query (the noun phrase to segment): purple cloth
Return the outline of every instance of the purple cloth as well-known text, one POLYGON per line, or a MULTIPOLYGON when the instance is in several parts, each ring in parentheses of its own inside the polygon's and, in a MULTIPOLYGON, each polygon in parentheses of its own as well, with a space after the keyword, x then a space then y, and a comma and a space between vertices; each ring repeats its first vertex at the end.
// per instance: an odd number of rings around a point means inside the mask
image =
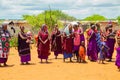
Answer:
POLYGON ((97 49, 96 36, 94 32, 91 36, 91 39, 90 37, 87 49, 87 55, 91 57, 91 60, 96 61, 97 59, 97 49))
POLYGON ((119 67, 120 67, 120 47, 117 48, 117 53, 115 65, 119 67))
POLYGON ((48 56, 43 55, 39 55, 38 58, 43 59, 48 59, 48 56))
POLYGON ((85 39, 84 34, 81 34, 80 37, 80 44, 83 40, 85 43, 85 39))
POLYGON ((30 54, 26 54, 28 55, 21 55, 20 58, 21 58, 21 62, 27 62, 31 60, 31 58, 30 54))
POLYGON ((60 51, 54 51, 54 55, 57 56, 60 54, 62 54, 62 52, 60 51))
POLYGON ((0 63, 6 63, 8 58, 0 58, 0 63))
POLYGON ((112 54, 113 56, 115 42, 116 42, 115 39, 108 38, 106 42, 107 46, 111 49, 108 50, 108 54, 106 56, 107 58, 112 59, 112 54))
POLYGON ((79 46, 75 46, 74 44, 74 51, 78 51, 79 50, 79 46))
MULTIPOLYGON (((18 34, 18 49, 19 55, 28 55, 26 54, 30 53, 30 47, 29 43, 26 43, 26 40, 28 39, 22 39, 20 36, 20 34, 18 34)), ((21 33, 22 36, 26 37, 26 34, 25 33, 21 33)))

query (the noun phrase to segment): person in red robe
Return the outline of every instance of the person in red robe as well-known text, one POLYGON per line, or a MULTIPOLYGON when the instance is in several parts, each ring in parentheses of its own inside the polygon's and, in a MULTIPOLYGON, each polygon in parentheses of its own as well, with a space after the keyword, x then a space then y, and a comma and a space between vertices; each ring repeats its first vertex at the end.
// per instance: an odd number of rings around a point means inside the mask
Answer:
POLYGON ((54 51, 55 59, 57 59, 57 56, 62 53, 62 47, 61 34, 60 30, 58 29, 58 25, 56 23, 53 31, 52 30, 51 41, 51 51, 54 51))
POLYGON ((37 43, 38 50, 37 48, 38 52, 38 58, 42 59, 41 60, 41 62, 42 64, 42 60, 45 59, 46 59, 46 63, 48 63, 48 57, 50 54, 50 44, 49 35, 48 31, 47 26, 46 24, 43 24, 41 29, 38 34, 38 45, 37 43))
POLYGON ((64 61, 65 63, 65 59, 70 58, 70 62, 72 62, 73 52, 73 36, 72 25, 71 24, 67 26, 64 31, 63 38, 63 51, 64 61))

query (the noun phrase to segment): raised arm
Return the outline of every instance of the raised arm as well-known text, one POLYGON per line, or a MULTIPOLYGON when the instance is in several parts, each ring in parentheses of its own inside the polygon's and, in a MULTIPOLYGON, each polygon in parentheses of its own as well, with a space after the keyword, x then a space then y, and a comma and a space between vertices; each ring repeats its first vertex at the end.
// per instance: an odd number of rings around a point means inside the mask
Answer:
POLYGON ((19 32, 20 37, 23 39, 27 39, 27 37, 25 37, 19 32))

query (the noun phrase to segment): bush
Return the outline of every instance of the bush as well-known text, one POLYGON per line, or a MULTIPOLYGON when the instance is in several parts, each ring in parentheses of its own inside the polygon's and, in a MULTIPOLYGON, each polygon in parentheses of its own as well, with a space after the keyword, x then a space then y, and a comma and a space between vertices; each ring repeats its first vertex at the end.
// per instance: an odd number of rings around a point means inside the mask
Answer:
POLYGON ((103 16, 98 14, 94 14, 94 15, 89 16, 84 19, 84 20, 89 21, 102 21, 107 20, 107 18, 103 16))
POLYGON ((10 43, 10 47, 17 47, 18 43, 18 38, 17 37, 13 37, 12 39, 11 37, 10 43))

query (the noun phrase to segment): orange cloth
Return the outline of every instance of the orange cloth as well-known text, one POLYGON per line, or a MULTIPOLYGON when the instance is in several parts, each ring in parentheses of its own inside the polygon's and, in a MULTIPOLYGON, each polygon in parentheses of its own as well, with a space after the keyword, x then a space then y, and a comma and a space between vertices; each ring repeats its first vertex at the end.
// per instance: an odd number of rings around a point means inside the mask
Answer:
POLYGON ((38 36, 36 34, 35 37, 34 36, 36 43, 38 43, 38 36))
POLYGON ((120 36, 120 30, 117 31, 117 36, 120 36))
POLYGON ((79 49, 79 55, 82 60, 85 60, 85 54, 86 56, 85 49, 83 46, 80 46, 79 49))

